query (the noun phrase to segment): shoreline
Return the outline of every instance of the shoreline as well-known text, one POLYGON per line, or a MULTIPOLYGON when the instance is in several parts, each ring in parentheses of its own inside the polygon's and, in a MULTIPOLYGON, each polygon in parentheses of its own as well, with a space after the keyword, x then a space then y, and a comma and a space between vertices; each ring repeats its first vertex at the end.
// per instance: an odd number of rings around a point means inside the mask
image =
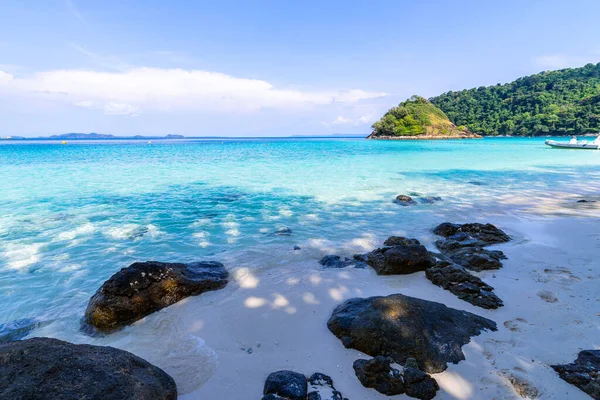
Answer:
POLYGON ((463 136, 451 136, 429 135, 417 135, 413 136, 397 136, 399 137, 385 136, 373 137, 369 136, 365 139, 374 140, 449 140, 472 139, 483 139, 483 136, 478 135, 474 136, 467 135, 463 136))
MULTIPOLYGON (((222 260, 232 275, 231 283, 224 289, 187 298, 108 336, 91 338, 76 332, 76 340, 66 332, 53 330, 51 325, 35 331, 33 336, 50 336, 77 342, 112 346, 132 352, 168 372, 178 384, 181 399, 225 398, 235 400, 260 397, 265 377, 272 372, 287 368, 308 375, 320 371, 332 377, 336 388, 353 400, 389 398, 361 385, 354 375, 351 364, 355 359, 369 357, 356 350, 344 348, 340 341, 327 329, 326 322, 335 306, 350 298, 376 296, 397 293, 442 303, 450 307, 471 312, 493 320, 498 324, 498 332, 484 332, 462 348, 467 359, 434 376, 441 388, 435 399, 460 399, 519 398, 505 374, 522 375, 541 392, 542 398, 587 399, 587 395, 560 379, 548 365, 571 362, 580 349, 594 347, 597 330, 596 304, 592 301, 600 276, 600 271, 591 269, 599 249, 597 237, 597 221, 595 217, 490 215, 480 222, 491 222, 513 236, 512 242, 492 247, 505 252, 508 257, 501 270, 480 272, 475 274, 493 287, 505 306, 495 310, 485 310, 465 302, 428 281, 422 272, 406 275, 378 276, 371 268, 321 269, 317 261, 326 254, 348 256, 380 245, 380 238, 348 243, 301 243, 302 251, 295 251, 284 245, 251 248, 236 254, 227 254, 222 260), (559 301, 552 303, 544 301, 538 293, 546 291, 555 294, 559 301)), ((434 250, 435 234, 423 233, 416 236, 430 250, 434 250)))

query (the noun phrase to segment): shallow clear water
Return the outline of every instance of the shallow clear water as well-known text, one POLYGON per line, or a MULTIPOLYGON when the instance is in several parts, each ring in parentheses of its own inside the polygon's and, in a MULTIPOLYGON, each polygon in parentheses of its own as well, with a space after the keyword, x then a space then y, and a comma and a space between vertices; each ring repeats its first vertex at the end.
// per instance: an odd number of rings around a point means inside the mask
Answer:
POLYGON ((526 213, 531 203, 565 193, 584 195, 600 187, 600 151, 556 150, 544 147, 543 139, 500 138, 463 141, 394 142, 347 139, 325 140, 255 140, 157 141, 150 145, 143 141, 71 142, 67 145, 50 142, 0 142, 0 324, 29 317, 58 322, 76 329, 90 296, 111 274, 137 260, 188 261, 201 259, 240 260, 230 254, 244 254, 243 267, 264 268, 266 249, 254 260, 250 248, 292 249, 293 245, 341 248, 346 244, 371 246, 390 234, 425 235, 434 225, 445 220, 468 221, 500 213, 526 213), (405 207, 392 203, 398 193, 416 193, 417 205, 405 207), (430 204, 422 203, 423 196, 439 196, 443 200, 430 204), (278 228, 291 228, 291 235, 276 235, 278 228))

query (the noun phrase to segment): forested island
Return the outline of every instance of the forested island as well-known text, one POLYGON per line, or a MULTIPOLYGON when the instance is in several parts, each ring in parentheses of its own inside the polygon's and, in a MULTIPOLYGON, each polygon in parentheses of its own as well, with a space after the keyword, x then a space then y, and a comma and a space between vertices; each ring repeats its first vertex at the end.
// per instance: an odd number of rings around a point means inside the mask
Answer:
POLYGON ((373 133, 367 137, 370 139, 436 139, 459 138, 475 138, 479 136, 469 131, 467 127, 463 126, 457 126, 451 122, 443 111, 438 108, 425 98, 418 96, 412 96, 410 99, 391 109, 378 121, 373 124, 373 133))
POLYGON ((583 67, 544 72, 518 79, 514 82, 453 92, 449 92, 429 99, 432 103, 441 109, 453 123, 465 126, 472 131, 482 135, 517 135, 521 136, 540 135, 577 135, 600 132, 600 64, 588 64, 583 67))

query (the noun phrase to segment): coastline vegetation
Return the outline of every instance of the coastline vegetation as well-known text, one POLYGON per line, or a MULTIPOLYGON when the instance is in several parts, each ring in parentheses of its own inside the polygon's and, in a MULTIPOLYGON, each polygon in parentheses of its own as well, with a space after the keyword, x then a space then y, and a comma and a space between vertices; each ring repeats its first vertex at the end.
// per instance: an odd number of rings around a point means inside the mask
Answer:
POLYGON ((416 95, 392 108, 378 121, 373 124, 373 133, 368 137, 412 137, 421 135, 430 136, 463 136, 469 133, 466 127, 462 126, 458 127, 451 122, 443 111, 438 108, 428 100, 422 97, 416 95))
POLYGON ((434 105, 438 107, 457 125, 463 125, 473 132, 483 135, 516 135, 521 136, 554 134, 563 135, 574 135, 600 132, 600 64, 588 64, 583 67, 544 72, 521 78, 506 84, 475 88, 455 92, 451 91, 429 99, 434 105))

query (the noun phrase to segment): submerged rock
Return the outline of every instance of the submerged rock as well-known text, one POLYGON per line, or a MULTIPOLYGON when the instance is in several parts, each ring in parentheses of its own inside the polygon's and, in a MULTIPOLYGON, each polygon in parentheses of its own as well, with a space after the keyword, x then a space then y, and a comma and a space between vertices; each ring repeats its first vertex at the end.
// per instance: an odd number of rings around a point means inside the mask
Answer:
POLYGON ((500 229, 491 224, 472 223, 462 224, 456 224, 445 222, 434 228, 433 233, 448 238, 459 233, 464 233, 472 238, 483 242, 489 245, 490 244, 504 243, 510 241, 510 237, 500 229))
POLYGON ((189 296, 197 295, 207 291, 223 288, 227 283, 228 273, 222 264, 217 262, 200 262, 185 264, 148 261, 149 262, 137 262, 119 271, 103 284, 90 300, 85 313, 85 322, 101 331, 109 331, 131 323, 167 306, 171 305, 189 296))
POLYGON ((442 304, 406 296, 399 293, 384 297, 356 298, 348 300, 335 308, 327 324, 330 331, 340 339, 346 348, 353 348, 375 357, 379 355, 389 356, 397 362, 402 363, 408 358, 415 358, 425 372, 436 373, 445 370, 448 362, 457 363, 465 358, 461 348, 470 341, 471 336, 479 335, 483 330, 496 330, 496 323, 471 313, 450 308, 442 304))
POLYGON ((280 236, 289 236, 292 234, 292 230, 290 228, 286 227, 280 227, 282 228, 278 228, 275 232, 275 235, 280 236))
POLYGON ((150 399, 173 400, 177 399, 177 388, 172 378, 159 368, 128 352, 110 347, 74 344, 55 339, 45 338, 34 338, 0 345, 0 398, 9 399, 66 400, 93 399, 113 400, 133 399, 150 399))
POLYGON ((425 270, 435 265, 436 260, 418 240, 392 236, 385 241, 386 247, 376 249, 368 253, 361 255, 355 255, 355 259, 366 263, 376 270, 378 275, 409 274, 425 270))
MULTIPOLYGON (((308 384, 305 376, 299 373, 287 370, 282 370, 270 374, 265 382, 263 393, 265 395, 275 395, 288 400, 306 400, 308 384)), ((264 396, 263 400, 272 399, 276 399, 279 397, 268 397, 264 396)))
POLYGON ((334 255, 327 255, 320 260, 319 263, 321 265, 325 268, 344 268, 355 264, 354 260, 347 258, 343 258, 343 260, 340 256, 334 255))
POLYGON ((357 377, 363 386, 374 389, 383 394, 390 396, 406 393, 408 396, 425 400, 429 400, 434 398, 439 388, 437 382, 428 374, 418 369, 417 362, 413 359, 408 359, 402 371, 391 367, 392 359, 388 357, 378 356, 370 360, 356 360, 353 365, 357 377))
POLYGON ((41 322, 39 320, 31 318, 21 319, 13 321, 9 323, 4 324, 0 324, 0 344, 18 340, 22 339, 25 337, 36 328, 40 326, 41 322))
POLYGON ((404 206, 414 204, 416 203, 410 196, 401 194, 401 195, 396 196, 395 201, 397 204, 406 205, 404 206))
POLYGON ((461 267, 454 265, 449 265, 445 266, 438 266, 428 269, 425 273, 427 278, 434 284, 448 290, 459 298, 476 306, 488 309, 495 309, 503 306, 503 301, 494 294, 493 287, 488 285, 479 278, 471 274, 461 267))
POLYGON ((572 364, 558 365, 552 365, 552 367, 559 375, 565 381, 576 386, 584 392, 591 396, 593 399, 600 400, 600 350, 585 350, 580 352, 577 359, 572 364))
POLYGON ((438 196, 425 196, 420 199, 422 203, 428 204, 432 204, 438 202, 442 200, 442 198, 438 196))

